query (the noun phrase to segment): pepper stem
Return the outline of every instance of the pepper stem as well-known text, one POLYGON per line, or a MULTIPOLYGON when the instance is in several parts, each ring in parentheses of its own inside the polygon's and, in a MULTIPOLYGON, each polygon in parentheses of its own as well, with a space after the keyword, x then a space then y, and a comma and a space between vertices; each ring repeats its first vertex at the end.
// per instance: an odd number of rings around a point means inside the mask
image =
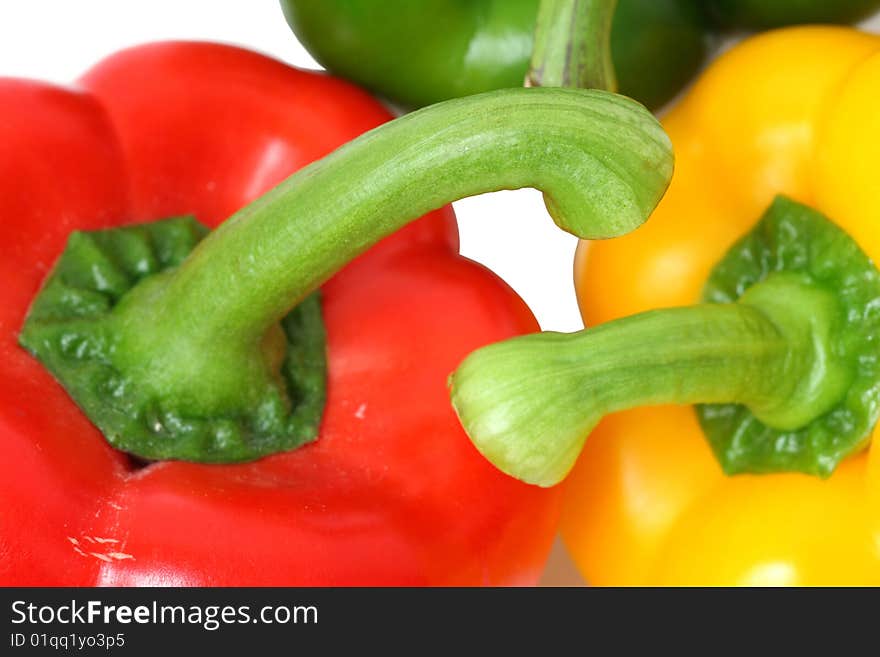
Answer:
POLYGON ((526 77, 526 86, 595 88, 614 92, 618 89, 611 53, 611 29, 617 0, 541 0, 538 11, 533 51, 529 70, 526 77))
POLYGON ((242 386, 241 376, 264 369, 230 362, 247 360, 242 351, 252 352, 272 325, 309 293, 369 246, 421 215, 459 198, 500 189, 530 186, 545 190, 548 208, 559 225, 583 238, 612 237, 632 231, 646 219, 665 189, 671 170, 670 144, 654 119, 636 104, 603 92, 520 88, 452 101, 408 115, 369 133, 296 174, 238 213, 202 242, 157 294, 131 308, 135 319, 128 345, 138 363, 149 363, 160 372, 159 389, 185 395, 211 381, 213 401, 225 406, 242 386), (220 343, 235 346, 220 354, 212 346, 220 343))
POLYGON ((369 133, 296 174, 234 216, 200 244, 168 286, 162 323, 182 323, 208 340, 231 333, 250 340, 262 335, 268 326, 357 255, 418 216, 454 200, 489 191, 530 186, 545 190, 550 213, 562 228, 584 238, 607 238, 625 234, 643 223, 664 192, 671 172, 671 146, 656 121, 633 102, 597 92, 550 90, 506 90, 440 104, 406 116, 369 133), (193 309, 198 309, 198 323, 192 323, 193 309), (213 302, 222 293, 223 304, 213 302))
MULTIPOLYGON (((288 441, 274 439, 294 430, 291 422, 299 394, 280 375, 285 339, 278 322, 338 270, 377 241, 425 213, 457 199, 484 192, 530 186, 543 190, 548 209, 559 226, 583 238, 612 237, 632 231, 648 217, 668 184, 672 169, 671 145, 656 120, 636 102, 604 92, 556 89, 504 90, 438 104, 383 125, 297 173, 242 210, 199 243, 180 265, 146 277, 125 293, 107 314, 89 324, 90 346, 109 382, 105 387, 119 410, 97 423, 112 442, 126 435, 126 450, 150 458, 241 460, 285 449, 288 441), (190 426, 209 426, 204 449, 190 426), (145 425, 134 432, 132 421, 145 425)), ((87 387, 70 392, 84 408, 102 408, 100 392, 87 387)), ((42 337, 25 330, 22 340, 38 351, 42 337)), ((85 369, 77 363, 67 380, 85 369)))
POLYGON ((853 375, 833 357, 836 323, 840 311, 834 295, 797 274, 777 273, 754 286, 735 303, 703 305, 646 312, 573 334, 549 333, 525 336, 489 346, 470 354, 451 379, 453 405, 477 448, 500 469, 526 482, 547 486, 561 482, 573 465, 593 427, 608 413, 645 405, 726 402, 743 404, 765 424, 784 430, 799 427, 828 411, 844 394, 853 375))

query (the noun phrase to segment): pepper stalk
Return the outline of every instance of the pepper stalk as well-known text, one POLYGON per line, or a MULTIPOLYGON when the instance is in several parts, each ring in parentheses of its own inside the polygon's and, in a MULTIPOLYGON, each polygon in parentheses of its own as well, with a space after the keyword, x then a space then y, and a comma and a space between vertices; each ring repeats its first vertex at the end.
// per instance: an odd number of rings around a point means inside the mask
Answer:
POLYGON ((541 0, 538 10, 533 50, 525 86, 591 88, 617 92, 617 84, 611 51, 611 28, 618 0, 541 0))
POLYGON ((468 195, 529 186, 544 190, 547 208, 559 227, 585 238, 613 237, 633 230, 648 217, 668 185, 672 171, 671 144, 655 119, 637 103, 606 92, 558 89, 502 90, 439 104, 382 125, 300 171, 243 209, 202 241, 204 230, 192 221, 178 220, 106 233, 76 234, 32 307, 19 341, 43 361, 112 444, 140 457, 215 462, 242 461, 289 449, 315 438, 323 405, 323 341, 318 304, 301 302, 356 255, 424 213, 468 195))
POLYGON ((793 471, 828 477, 843 458, 864 448, 880 415, 880 362, 875 351, 880 328, 880 274, 858 245, 838 227, 811 208, 781 197, 776 199, 754 230, 733 246, 711 274, 702 305, 645 312, 573 334, 547 333, 525 336, 482 348, 469 356, 450 378, 453 404, 474 445, 499 469, 526 482, 549 487, 561 481, 572 468, 592 428, 608 413, 645 405, 666 404, 697 404, 700 423, 725 473, 793 471))

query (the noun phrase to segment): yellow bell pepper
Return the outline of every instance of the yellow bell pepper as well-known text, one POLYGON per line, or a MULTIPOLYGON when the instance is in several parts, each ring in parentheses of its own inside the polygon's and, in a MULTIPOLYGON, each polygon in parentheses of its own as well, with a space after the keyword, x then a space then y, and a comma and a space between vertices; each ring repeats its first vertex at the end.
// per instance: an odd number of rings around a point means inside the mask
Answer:
MULTIPOLYGON (((676 150, 676 169, 670 189, 648 223, 633 234, 616 240, 580 244, 576 260, 576 285, 582 313, 588 326, 654 308, 693 304, 712 267, 779 193, 819 210, 850 234, 875 262, 880 262, 880 37, 848 28, 798 27, 749 38, 718 59, 663 122, 676 150)), ((880 431, 874 431, 873 447, 845 460, 827 480, 795 473, 724 476, 708 445, 691 407, 657 406, 621 412, 605 418, 591 435, 567 483, 561 533, 587 581, 597 584, 756 585, 880 585, 880 431)))

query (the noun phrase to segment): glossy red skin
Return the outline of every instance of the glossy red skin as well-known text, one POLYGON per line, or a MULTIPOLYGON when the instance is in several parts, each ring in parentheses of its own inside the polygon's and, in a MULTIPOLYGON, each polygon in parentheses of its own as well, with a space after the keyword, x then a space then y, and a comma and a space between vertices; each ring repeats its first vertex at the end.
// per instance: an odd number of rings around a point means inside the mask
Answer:
POLYGON ((328 402, 318 441, 300 449, 246 465, 218 466, 166 462, 139 469, 110 447, 41 366, 14 343, 27 306, 70 231, 192 212, 212 226, 301 166, 391 117, 362 91, 325 75, 300 71, 251 52, 212 44, 164 43, 119 52, 88 73, 80 83, 91 95, 22 82, 0 82, 0 242, 3 246, 0 334, 4 373, 0 380, 0 468, 0 583, 10 585, 424 585, 535 584, 555 532, 559 492, 523 485, 493 469, 470 445, 449 404, 445 379, 464 356, 478 346, 537 328, 532 316, 515 294, 487 270, 459 256, 452 208, 436 211, 385 240, 334 277, 323 289, 329 358, 328 402))

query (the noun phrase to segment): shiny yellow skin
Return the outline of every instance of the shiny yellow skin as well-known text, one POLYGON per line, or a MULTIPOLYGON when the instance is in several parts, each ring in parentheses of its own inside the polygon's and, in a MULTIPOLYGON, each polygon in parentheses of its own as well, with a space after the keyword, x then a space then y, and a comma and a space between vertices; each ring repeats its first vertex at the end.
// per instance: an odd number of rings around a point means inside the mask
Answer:
MULTIPOLYGON (((847 28, 798 27, 749 38, 713 63, 686 97, 663 119, 676 151, 676 172, 668 193, 648 223, 629 237, 580 245, 575 266, 576 287, 587 326, 649 309, 696 303, 711 267, 734 241, 751 227, 777 192, 818 208, 849 232, 875 261, 880 263, 880 37, 847 28)), ((567 483, 562 523, 563 539, 588 582, 604 585, 880 585, 880 429, 868 451, 846 460, 827 481, 798 474, 724 476, 705 442, 691 407, 642 408, 608 417, 595 429, 567 483)))

